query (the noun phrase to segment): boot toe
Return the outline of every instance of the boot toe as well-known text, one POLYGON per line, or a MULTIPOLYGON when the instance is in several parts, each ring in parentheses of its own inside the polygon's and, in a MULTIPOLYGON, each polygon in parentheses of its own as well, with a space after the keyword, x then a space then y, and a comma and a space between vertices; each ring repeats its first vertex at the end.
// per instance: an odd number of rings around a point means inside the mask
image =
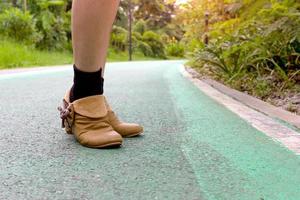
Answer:
POLYGON ((77 139, 78 139, 79 143, 85 146, 93 148, 100 148, 114 146, 120 146, 122 143, 122 136, 116 132, 112 130, 113 131, 108 131, 104 133, 100 133, 97 131, 89 131, 80 135, 77 139))
POLYGON ((120 126, 116 128, 116 131, 122 135, 124 137, 131 137, 139 135, 143 132, 143 127, 137 124, 133 123, 123 123, 119 125, 120 126))

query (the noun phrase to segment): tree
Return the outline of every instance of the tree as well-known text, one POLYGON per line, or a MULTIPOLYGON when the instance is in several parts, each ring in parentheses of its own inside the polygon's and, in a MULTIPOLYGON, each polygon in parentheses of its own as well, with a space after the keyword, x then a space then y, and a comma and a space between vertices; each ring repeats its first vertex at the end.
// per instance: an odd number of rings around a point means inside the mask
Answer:
POLYGON ((175 1, 157 0, 136 0, 135 2, 136 4, 134 16, 137 19, 141 19, 146 20, 150 28, 154 29, 158 29, 163 27, 167 25, 167 24, 171 22, 173 13, 175 8, 175 1))

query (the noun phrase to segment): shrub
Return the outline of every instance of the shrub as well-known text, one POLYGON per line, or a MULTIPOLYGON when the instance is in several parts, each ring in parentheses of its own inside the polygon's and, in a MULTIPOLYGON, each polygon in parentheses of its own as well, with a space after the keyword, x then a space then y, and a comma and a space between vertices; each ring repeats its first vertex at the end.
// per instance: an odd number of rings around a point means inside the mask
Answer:
POLYGON ((128 38, 127 30, 121 27, 117 26, 113 26, 113 27, 110 40, 111 44, 114 48, 114 49, 118 50, 125 51, 127 46, 127 36, 128 38))
POLYGON ((132 35, 136 40, 141 41, 142 39, 142 35, 138 32, 133 32, 132 35))
POLYGON ((134 25, 133 30, 136 32, 140 33, 141 35, 145 33, 144 32, 148 31, 147 30, 147 25, 145 21, 144 20, 141 20, 137 21, 134 25))
POLYGON ((29 12, 25 12, 25 13, 20 10, 16 8, 12 8, 5 10, 0 16, 0 33, 5 36, 8 36, 17 40, 17 41, 21 41, 25 42, 29 44, 33 44, 37 41, 39 40, 39 34, 37 33, 36 26, 36 21, 33 17, 29 12))
POLYGON ((164 50, 164 46, 161 40, 160 35, 152 31, 146 31, 143 35, 142 40, 148 44, 150 46, 153 53, 152 56, 156 57, 165 58, 166 58, 166 56, 164 50))
POLYGON ((216 43, 211 43, 207 46, 203 48, 199 49, 193 53, 195 60, 204 64, 208 67, 219 77, 229 82, 242 76, 246 70, 250 70, 255 66, 256 62, 255 58, 258 56, 259 52, 253 50, 252 44, 247 43, 249 42, 232 43, 231 41, 221 42, 222 43, 214 42, 216 43))
POLYGON ((42 38, 36 45, 39 49, 54 50, 62 50, 66 46, 67 40, 67 35, 65 27, 65 22, 63 18, 59 16, 55 16, 53 13, 48 10, 47 10, 40 12, 37 18, 37 27, 41 34, 42 34, 42 38))
POLYGON ((185 51, 190 52, 194 52, 194 51, 199 49, 203 49, 205 46, 204 42, 198 39, 195 38, 191 39, 187 41, 184 39, 181 41, 186 44, 185 47, 185 51))
POLYGON ((174 38, 172 38, 167 45, 166 48, 167 55, 177 57, 184 57, 184 46, 174 38))
POLYGON ((31 12, 36 14, 46 10, 48 10, 55 14, 57 16, 63 16, 66 9, 67 3, 68 0, 27 0, 28 2, 28 8, 31 12))
POLYGON ((37 26, 38 30, 42 33, 42 39, 38 42, 36 46, 41 49, 53 50, 57 50, 70 49, 70 45, 71 35, 70 31, 71 17, 70 12, 65 12, 66 5, 66 1, 60 0, 51 1, 47 0, 32 0, 31 7, 32 10, 35 10, 37 21, 37 26))
POLYGON ((142 52, 145 56, 153 56, 153 53, 151 47, 146 43, 142 41, 139 41, 138 44, 137 49, 142 52))
POLYGON ((0 10, 1 14, 4 10, 9 9, 10 6, 11 8, 11 3, 10 2, 6 2, 4 1, 3 3, 3 0, 0 4, 0 10))
POLYGON ((192 62, 193 66, 197 66, 202 73, 224 82, 235 88, 261 98, 266 100, 272 95, 281 93, 285 89, 289 90, 294 87, 299 83, 300 65, 300 28, 299 7, 291 6, 287 6, 282 2, 277 2, 273 1, 270 7, 262 9, 257 15, 238 24, 231 20, 226 23, 222 22, 214 25, 219 28, 210 32, 210 44, 207 46, 199 46, 192 54, 193 58, 192 62), (223 28, 233 24, 235 28, 225 32, 219 31, 223 28))

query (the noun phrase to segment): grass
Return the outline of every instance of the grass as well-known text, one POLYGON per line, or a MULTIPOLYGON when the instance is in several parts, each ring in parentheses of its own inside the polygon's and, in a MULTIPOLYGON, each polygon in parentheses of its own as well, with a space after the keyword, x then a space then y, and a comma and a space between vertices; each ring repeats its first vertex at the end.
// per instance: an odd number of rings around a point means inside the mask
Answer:
POLYGON ((7 40, 0 40, 0 69, 4 69, 20 67, 38 66, 53 65, 63 64, 67 64, 72 62, 72 55, 67 52, 54 52, 40 51, 30 47, 13 41, 7 40))
MULTIPOLYGON (((0 39, 0 70, 3 69, 16 68, 23 67, 46 66, 56 65, 71 64, 73 59, 71 52, 57 52, 41 51, 33 48, 14 41, 12 40, 8 40, 0 39)), ((128 61, 128 52, 118 52, 112 49, 109 49, 108 56, 108 62, 124 61, 128 61)), ((146 57, 140 52, 133 53, 133 60, 158 60, 158 58, 146 57)))
MULTIPOLYGON (((128 61, 128 52, 122 52, 116 51, 112 49, 109 49, 108 54, 108 58, 106 59, 110 62, 111 62, 128 61)), ((155 58, 149 57, 144 56, 141 52, 136 52, 132 55, 132 59, 135 60, 159 60, 159 58, 155 58)))

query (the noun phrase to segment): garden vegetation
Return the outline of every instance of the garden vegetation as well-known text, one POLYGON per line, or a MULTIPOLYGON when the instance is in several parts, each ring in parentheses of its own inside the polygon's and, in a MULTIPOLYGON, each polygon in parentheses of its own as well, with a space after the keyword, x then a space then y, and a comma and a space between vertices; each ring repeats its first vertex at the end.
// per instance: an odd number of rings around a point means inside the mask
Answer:
POLYGON ((260 98, 264 100, 283 107, 288 110, 295 112, 300 113, 300 6, 299 1, 289 0, 259 0, 225 1, 218 0, 209 2, 207 1, 191 0, 179 10, 177 19, 184 25, 185 34, 184 39, 188 47, 190 61, 189 63, 194 67, 203 75, 220 81, 234 88, 260 98), (208 26, 205 26, 205 13, 209 21, 208 26), (206 34, 208 37, 208 43, 203 42, 206 34))
MULTIPOLYGON (((71 31, 71 0, 5 0, 0 3, 0 68, 23 67, 21 66, 62 64, 72 62, 71 31), (18 55, 25 54, 19 58, 15 56, 8 56, 16 53, 7 51, 15 48, 18 55), (58 55, 60 54, 61 61, 52 57, 58 55), (42 60, 38 55, 44 55, 42 60)), ((139 0, 133 0, 131 7, 133 11, 133 26, 132 35, 133 59, 155 59, 182 58, 184 55, 184 48, 179 41, 182 37, 183 33, 179 26, 172 25, 172 16, 175 9, 175 1, 170 1, 159 0, 155 1, 139 0)), ((121 3, 112 32, 111 39, 111 47, 108 53, 109 60, 128 60, 128 41, 128 1, 123 0, 121 3)))

